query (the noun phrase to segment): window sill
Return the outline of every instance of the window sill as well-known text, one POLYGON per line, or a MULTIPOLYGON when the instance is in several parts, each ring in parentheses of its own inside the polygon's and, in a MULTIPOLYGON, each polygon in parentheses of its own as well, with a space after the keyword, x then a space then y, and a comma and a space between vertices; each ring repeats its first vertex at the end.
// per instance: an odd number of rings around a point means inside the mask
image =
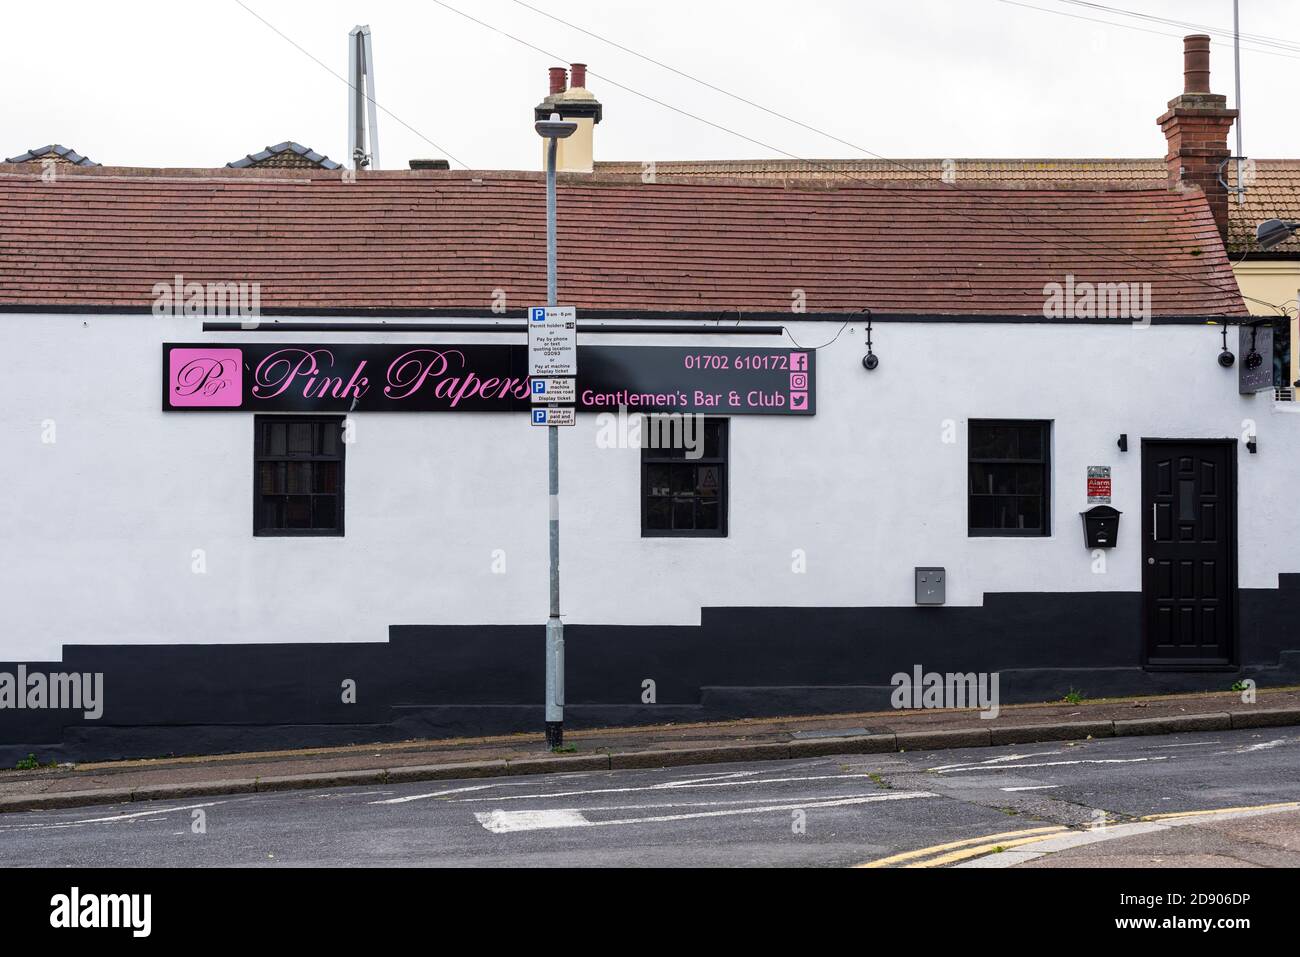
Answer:
POLYGON ((341 539, 345 537, 343 531, 314 531, 310 530, 294 531, 276 530, 272 531, 254 531, 253 535, 254 539, 280 539, 284 538, 297 539, 307 538, 312 539, 334 538, 341 539))

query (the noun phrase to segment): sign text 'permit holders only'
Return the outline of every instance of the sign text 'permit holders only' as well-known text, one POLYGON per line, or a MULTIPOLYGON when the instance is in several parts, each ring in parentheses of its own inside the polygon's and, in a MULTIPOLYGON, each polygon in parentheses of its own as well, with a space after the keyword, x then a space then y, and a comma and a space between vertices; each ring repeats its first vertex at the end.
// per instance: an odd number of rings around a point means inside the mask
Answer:
POLYGON ((576 310, 574 306, 550 306, 546 307, 531 307, 528 312, 529 319, 527 324, 529 375, 533 377, 575 377, 577 373, 576 310))

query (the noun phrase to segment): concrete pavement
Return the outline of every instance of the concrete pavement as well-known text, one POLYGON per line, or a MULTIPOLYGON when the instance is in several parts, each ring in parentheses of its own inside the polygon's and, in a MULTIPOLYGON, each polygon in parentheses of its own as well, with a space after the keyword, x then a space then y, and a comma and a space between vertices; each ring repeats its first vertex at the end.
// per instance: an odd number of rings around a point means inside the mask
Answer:
POLYGON ((1013 706, 988 721, 972 710, 916 710, 577 731, 565 736, 572 752, 548 753, 540 735, 425 741, 306 750, 116 762, 52 769, 0 771, 0 811, 77 806, 360 785, 385 786, 406 781, 431 781, 577 771, 600 771, 815 757, 828 754, 908 751, 1238 728, 1300 726, 1300 693, 1290 688, 1260 692, 1256 701, 1244 702, 1239 694, 1224 693, 1013 706))

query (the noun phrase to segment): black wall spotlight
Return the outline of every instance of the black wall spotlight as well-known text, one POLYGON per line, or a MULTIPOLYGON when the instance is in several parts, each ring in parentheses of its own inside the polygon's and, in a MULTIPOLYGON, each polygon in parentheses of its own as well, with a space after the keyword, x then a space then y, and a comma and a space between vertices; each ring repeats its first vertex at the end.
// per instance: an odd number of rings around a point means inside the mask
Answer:
POLYGON ((1121 433, 1117 441, 1117 447, 1122 452, 1128 452, 1128 437, 1126 433, 1121 433))
POLYGON ((880 360, 872 350, 872 326, 870 318, 867 319, 867 339, 866 343, 867 351, 862 361, 863 367, 869 371, 875 370, 879 365, 880 360))
POLYGON ((1257 440, 1255 436, 1251 436, 1246 442, 1246 446, 1250 454, 1257 454, 1257 440))
POLYGON ((1223 342, 1221 351, 1218 357, 1218 363, 1224 368, 1230 368, 1234 365, 1235 357, 1232 352, 1228 349, 1227 342, 1227 326, 1222 329, 1223 342))

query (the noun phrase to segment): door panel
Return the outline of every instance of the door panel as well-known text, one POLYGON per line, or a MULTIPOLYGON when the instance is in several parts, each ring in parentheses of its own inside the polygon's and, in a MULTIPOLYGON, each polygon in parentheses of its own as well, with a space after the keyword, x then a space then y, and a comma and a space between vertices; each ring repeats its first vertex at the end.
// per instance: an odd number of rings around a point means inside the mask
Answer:
POLYGON ((1230 664, 1234 657, 1236 580, 1235 504, 1235 442, 1143 440, 1143 506, 1143 596, 1146 663, 1155 666, 1210 666, 1230 664))

